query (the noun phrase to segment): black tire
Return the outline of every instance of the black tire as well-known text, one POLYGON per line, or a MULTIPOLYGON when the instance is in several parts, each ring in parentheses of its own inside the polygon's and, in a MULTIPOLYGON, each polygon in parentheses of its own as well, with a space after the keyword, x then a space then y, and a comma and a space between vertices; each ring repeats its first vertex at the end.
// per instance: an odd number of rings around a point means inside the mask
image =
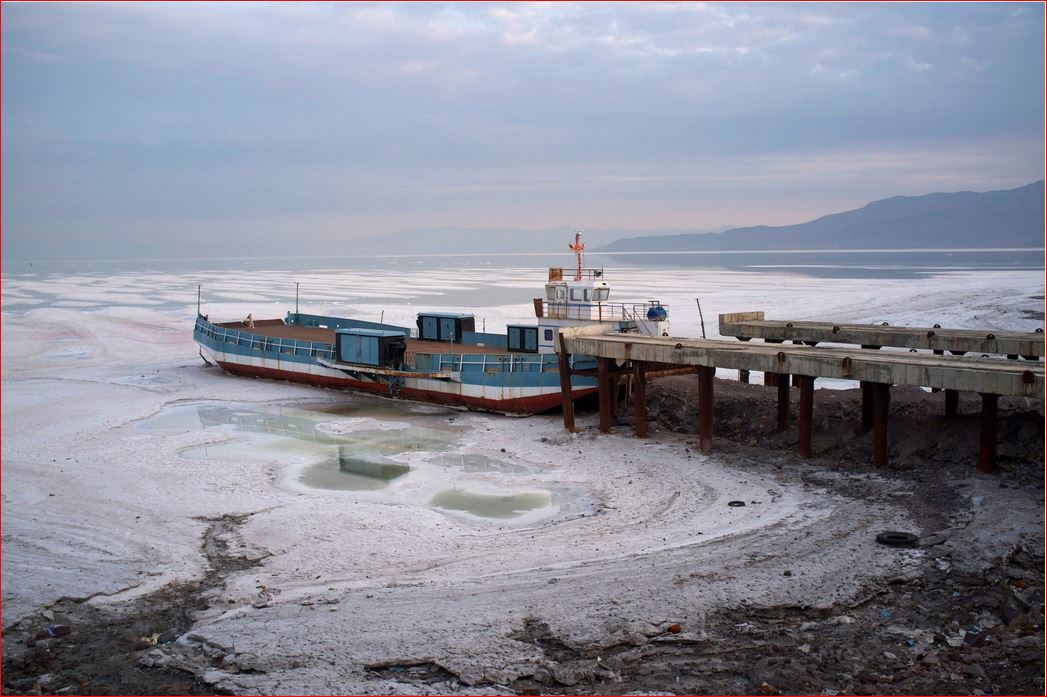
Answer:
POLYGON ((887 546, 898 547, 916 547, 918 542, 918 537, 911 533, 895 531, 886 531, 876 535, 876 542, 887 546))

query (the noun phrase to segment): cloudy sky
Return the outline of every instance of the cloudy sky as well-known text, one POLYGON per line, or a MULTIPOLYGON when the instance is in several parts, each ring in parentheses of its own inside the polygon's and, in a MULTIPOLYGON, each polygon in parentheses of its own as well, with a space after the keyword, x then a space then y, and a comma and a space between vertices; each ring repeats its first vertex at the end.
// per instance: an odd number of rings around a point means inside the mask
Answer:
POLYGON ((353 239, 420 227, 710 229, 739 225, 796 223, 891 195, 1012 188, 1044 177, 1044 4, 905 4, 339 4, 278 3, 6 4, 2 6, 3 249, 5 257, 205 256, 212 252, 277 253, 284 250, 351 252, 353 239))

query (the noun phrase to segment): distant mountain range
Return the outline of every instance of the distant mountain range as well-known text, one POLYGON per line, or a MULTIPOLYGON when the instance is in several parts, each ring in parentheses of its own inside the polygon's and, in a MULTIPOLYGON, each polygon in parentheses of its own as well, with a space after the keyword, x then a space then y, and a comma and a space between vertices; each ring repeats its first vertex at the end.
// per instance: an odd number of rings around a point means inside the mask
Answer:
POLYGON ((611 252, 661 252, 684 251, 818 249, 1010 248, 1019 247, 1043 247, 1045 223, 1044 203, 1045 182, 1039 181, 1016 189, 985 192, 936 193, 920 196, 898 196, 872 202, 859 209, 824 216, 810 222, 786 226, 760 226, 736 228, 713 234, 676 234, 624 238, 592 251, 611 252))
MULTIPOLYGON (((574 239, 575 228, 565 226, 547 229, 430 227, 407 230, 395 234, 367 238, 353 243, 353 254, 459 254, 466 253, 485 254, 508 253, 523 254, 527 253, 546 254, 561 252, 569 254, 567 247, 574 239)), ((627 230, 617 229, 583 229, 583 240, 590 251, 601 245, 606 245, 624 237, 635 238, 647 235, 669 237, 685 231, 679 230, 627 230)))

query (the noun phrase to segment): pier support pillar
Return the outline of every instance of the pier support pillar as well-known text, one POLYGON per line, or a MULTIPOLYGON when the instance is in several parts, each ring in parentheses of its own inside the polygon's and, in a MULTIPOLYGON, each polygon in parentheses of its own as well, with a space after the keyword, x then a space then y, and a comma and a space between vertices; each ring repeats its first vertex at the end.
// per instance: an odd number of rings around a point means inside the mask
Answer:
POLYGON ((979 462, 979 471, 983 473, 991 473, 995 471, 995 456, 998 403, 998 395, 984 393, 980 395, 982 400, 981 413, 979 462))
POLYGON ((778 374, 773 372, 765 372, 764 377, 764 385, 773 387, 778 385, 778 374))
MULTIPOLYGON (((938 349, 933 349, 933 354, 936 355, 944 355, 944 350, 938 349)), ((936 388, 932 387, 931 390, 932 393, 936 393, 941 391, 941 388, 936 388)))
POLYGON ((866 381, 861 381, 860 386, 862 394, 862 409, 861 424, 858 433, 866 433, 871 429, 873 424, 873 383, 866 381))
POLYGON ((959 393, 957 390, 947 389, 945 391, 945 418, 952 418, 956 416, 958 412, 959 400, 959 393))
POLYGON ((745 384, 749 384, 750 380, 750 371, 746 369, 739 369, 739 381, 745 384))
POLYGON ((799 408, 799 451, 802 458, 810 458, 812 454, 812 442, 813 400, 815 376, 798 375, 794 377, 799 384, 800 395, 799 408))
POLYGON ((564 337, 560 333, 559 338, 560 349, 559 358, 559 367, 564 427, 568 432, 575 432, 574 404, 572 394, 571 376, 570 367, 570 356, 567 352, 564 337))
POLYGON ((610 372, 610 363, 611 359, 602 357, 597 357, 599 412, 599 431, 603 433, 609 433, 611 428, 612 401, 613 399, 610 372))
POLYGON ((777 374, 777 430, 782 431, 786 430, 789 424, 790 400, 790 375, 786 372, 777 374))
POLYGON ((707 454, 712 451, 712 443, 714 420, 714 407, 713 384, 715 368, 701 365, 698 369, 699 385, 698 389, 699 413, 699 448, 701 452, 707 454))
POLYGON ((641 361, 633 361, 633 375, 635 426, 635 433, 637 437, 643 438, 647 436, 647 416, 645 363, 641 361))
POLYGON ((888 419, 890 400, 890 393, 891 385, 883 383, 872 383, 873 441, 873 465, 880 468, 887 464, 888 441, 888 419))

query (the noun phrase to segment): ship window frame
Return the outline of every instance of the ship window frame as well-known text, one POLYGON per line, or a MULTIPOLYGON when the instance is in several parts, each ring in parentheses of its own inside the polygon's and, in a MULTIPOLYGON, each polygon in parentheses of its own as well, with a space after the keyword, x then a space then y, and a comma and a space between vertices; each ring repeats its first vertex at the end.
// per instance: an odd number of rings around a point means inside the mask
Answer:
POLYGON ((609 288, 598 288, 593 290, 593 300, 597 302, 602 302, 607 300, 609 296, 609 288))
POLYGON ((570 300, 575 301, 580 301, 583 299, 579 296, 582 290, 581 288, 570 288, 570 300))

